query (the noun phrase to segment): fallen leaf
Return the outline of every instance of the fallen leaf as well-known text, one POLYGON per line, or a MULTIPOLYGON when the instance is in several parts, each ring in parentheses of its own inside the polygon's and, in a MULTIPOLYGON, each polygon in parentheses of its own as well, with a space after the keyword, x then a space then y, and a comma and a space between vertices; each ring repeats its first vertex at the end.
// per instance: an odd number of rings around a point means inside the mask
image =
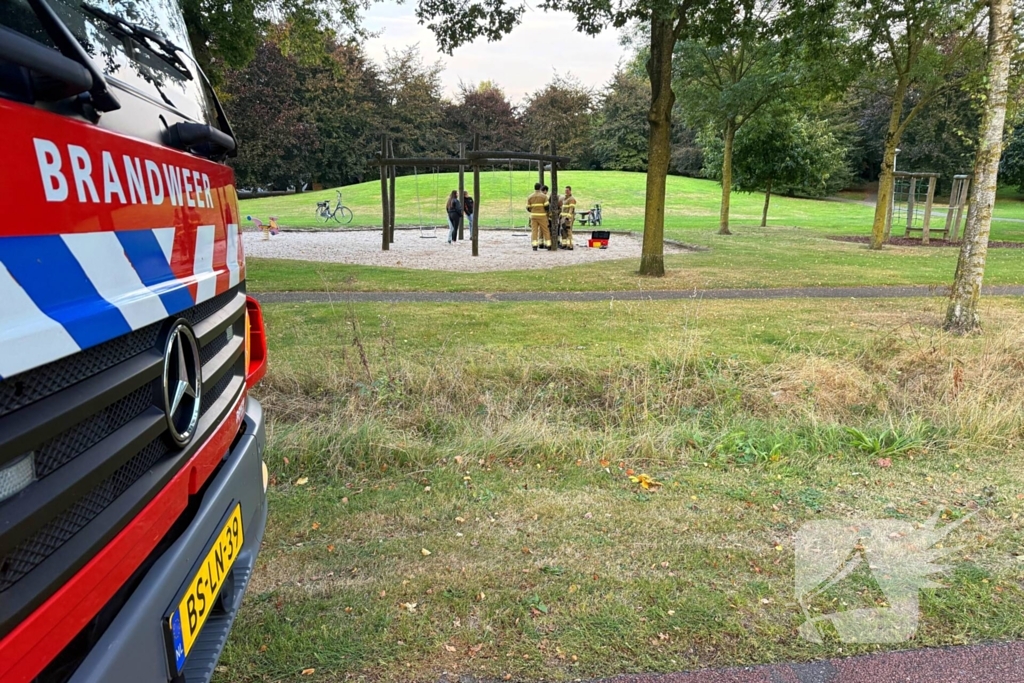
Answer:
POLYGON ((267 651, 268 648, 266 644, 264 644, 260 646, 259 651, 260 652, 262 653, 267 651))
POLYGON ((600 461, 600 465, 602 468, 606 468, 610 465, 610 461, 606 459, 601 459, 600 461))
POLYGON ((320 528, 320 524, 318 522, 314 522, 311 526, 312 530, 317 530, 320 528))
POLYGON ((343 504, 347 504, 349 502, 347 497, 343 497, 341 500, 341 501, 343 504))
POLYGON ((532 554, 532 551, 527 547, 523 547, 521 551, 522 551, 523 554, 532 554))
POLYGON ((424 548, 422 548, 420 552, 424 557, 429 556, 431 555, 431 551, 428 550, 424 548))
POLYGON ((445 644, 444 645, 444 649, 448 652, 456 652, 457 648, 451 645, 445 644))
POLYGON ((455 521, 460 524, 465 522, 465 519, 461 517, 457 517, 456 516, 455 521))
POLYGON ((663 485, 646 474, 641 473, 640 475, 629 477, 632 482, 639 485, 645 490, 653 490, 663 485))
POLYGON ((413 602, 411 603, 400 603, 399 608, 410 613, 415 613, 418 603, 413 602))
POLYGON ((457 464, 461 465, 463 462, 463 457, 461 456, 455 456, 454 459, 457 464))
POLYGON ((315 668, 306 668, 301 671, 301 675, 306 676, 307 676, 311 675, 315 673, 315 668))
POLYGON ((470 654, 474 656, 480 652, 483 647, 483 643, 472 646, 469 649, 470 654))
POLYGON ((299 486, 303 486, 307 484, 309 480, 308 481, 308 477, 300 477, 295 481, 295 485, 299 486))
POLYGON ((333 553, 335 549, 335 547, 333 544, 327 546, 327 550, 329 553, 333 553))
POLYGON ((289 465, 290 463, 290 461, 288 457, 283 457, 283 462, 285 465, 289 465))
POLYGON ((891 467, 892 463, 891 458, 882 458, 877 461, 878 467, 883 468, 887 468, 891 467))

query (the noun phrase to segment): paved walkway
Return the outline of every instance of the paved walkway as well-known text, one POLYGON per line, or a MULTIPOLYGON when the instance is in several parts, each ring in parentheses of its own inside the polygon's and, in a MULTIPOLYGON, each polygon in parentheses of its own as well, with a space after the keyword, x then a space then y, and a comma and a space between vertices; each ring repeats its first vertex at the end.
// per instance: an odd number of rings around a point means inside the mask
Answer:
MULTIPOLYGON (((505 302, 595 302, 615 300, 626 301, 737 299, 758 300, 800 298, 881 298, 946 297, 949 292, 948 286, 880 286, 876 287, 803 287, 767 289, 661 290, 550 292, 279 292, 253 293, 261 303, 482 303, 505 302)), ((1024 286, 991 286, 984 288, 983 294, 990 296, 1024 296, 1024 286)))
POLYGON ((674 674, 652 675, 623 675, 606 680, 602 683, 1020 683, 1024 682, 1024 642, 1011 642, 944 648, 932 648, 876 654, 798 664, 782 664, 707 670, 674 674))

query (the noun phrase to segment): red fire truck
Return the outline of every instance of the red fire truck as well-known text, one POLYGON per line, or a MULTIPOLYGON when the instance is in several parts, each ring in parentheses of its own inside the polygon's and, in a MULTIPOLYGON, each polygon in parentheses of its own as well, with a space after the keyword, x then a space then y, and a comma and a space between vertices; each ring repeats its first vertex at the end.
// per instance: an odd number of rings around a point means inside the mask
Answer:
POLYGON ((194 58, 177 0, 1 0, 0 5, 0 502, 0 682, 206 682, 212 675, 250 577, 266 523, 265 430, 261 406, 246 393, 265 373, 267 353, 260 307, 245 292, 245 267, 233 174, 223 161, 235 152, 235 140, 219 102, 194 58))

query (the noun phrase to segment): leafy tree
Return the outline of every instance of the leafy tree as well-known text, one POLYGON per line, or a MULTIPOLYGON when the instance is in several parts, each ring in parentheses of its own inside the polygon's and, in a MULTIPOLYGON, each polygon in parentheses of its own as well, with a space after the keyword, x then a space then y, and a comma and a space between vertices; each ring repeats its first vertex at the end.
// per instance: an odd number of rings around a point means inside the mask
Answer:
POLYGON ((422 58, 416 45, 398 51, 388 51, 382 74, 384 101, 382 116, 385 130, 394 138, 395 151, 398 156, 445 156, 455 145, 454 136, 444 127, 446 103, 442 96, 441 81, 442 64, 438 62, 427 64, 422 58))
POLYGON ((586 168, 593 157, 591 134, 591 125, 594 112, 594 93, 573 77, 556 76, 545 87, 528 96, 522 116, 526 145, 532 151, 549 151, 551 140, 557 141, 559 154, 570 157, 572 168, 586 168))
POLYGON ((357 36, 363 35, 359 23, 359 10, 366 4, 361 0, 238 0, 228 3, 211 0, 181 0, 181 9, 197 61, 214 84, 220 86, 227 69, 239 69, 245 66, 255 57, 257 48, 274 21, 278 27, 287 26, 286 34, 277 37, 284 54, 323 54, 322 30, 337 30, 357 36))
MULTIPOLYGON (((650 86, 643 74, 643 63, 618 69, 604 89, 599 108, 594 117, 593 137, 595 161, 598 167, 611 170, 647 171, 648 125, 647 117, 650 99, 650 86)), ((689 128, 678 124, 673 126, 670 165, 670 172, 695 176, 700 174, 704 154, 696 140, 696 134, 689 128)), ((672 118, 678 120, 679 116, 676 111, 672 118)))
MULTIPOLYGON (((946 89, 908 125, 900 141, 898 163, 899 169, 939 172, 937 192, 941 194, 949 188, 954 174, 970 173, 977 145, 977 132, 980 124, 982 103, 977 79, 971 78, 946 89)), ((844 116, 856 129, 855 140, 851 150, 851 162, 857 176, 868 182, 878 181, 884 150, 885 136, 890 116, 891 100, 886 92, 887 86, 862 78, 843 102, 844 116)), ((911 107, 918 98, 917 91, 908 94, 905 108, 911 107)))
POLYGON ((384 92, 376 67, 369 61, 359 45, 353 42, 335 44, 326 37, 325 50, 327 57, 299 70, 303 106, 316 127, 319 143, 317 150, 309 159, 312 168, 311 179, 330 186, 359 182, 368 177, 374 155, 378 150, 384 92))
POLYGON ((645 171, 647 167, 648 110, 650 99, 650 86, 642 76, 626 69, 618 69, 605 88, 599 109, 595 117, 593 138, 595 159, 602 169, 630 171, 645 171))
POLYGON ((1013 0, 989 0, 986 82, 986 99, 975 170, 975 181, 971 189, 971 208, 965 229, 944 328, 957 332, 970 332, 981 326, 978 306, 985 267, 992 214, 995 201, 1008 100, 1010 63, 1018 42, 1013 28, 1014 20, 1013 0))
POLYGON ((254 58, 246 67, 228 73, 222 88, 224 103, 239 142, 239 153, 232 163, 240 186, 271 184, 282 189, 294 183, 298 186, 312 177, 310 159, 321 150, 315 122, 303 106, 303 98, 300 86, 300 68, 297 61, 284 55, 275 42, 267 41, 258 47, 254 58))
POLYGON ((1002 183, 1017 185, 1020 192, 1024 193, 1024 127, 1017 126, 1004 149, 999 171, 999 178, 1002 183))
POLYGON ((447 105, 445 112, 445 126, 458 141, 468 142, 472 140, 475 134, 479 134, 482 148, 487 149, 510 150, 520 151, 524 149, 523 128, 519 115, 502 90, 489 81, 483 81, 475 88, 460 84, 459 102, 447 105))
POLYGON ((341 184, 362 179, 373 156, 384 97, 377 73, 356 43, 337 44, 329 34, 321 34, 321 58, 305 63, 296 56, 284 54, 279 42, 286 33, 286 27, 273 25, 251 64, 241 69, 226 71, 221 89, 224 103, 239 138, 239 156, 233 161, 240 183, 247 185, 301 186, 307 181, 341 184))
MULTIPOLYGON (((721 41, 734 24, 734 18, 749 11, 753 0, 624 0, 618 3, 609 3, 602 0, 542 0, 540 7, 545 10, 569 11, 574 17, 579 31, 594 35, 609 27, 622 28, 628 24, 641 25, 647 33, 646 70, 651 87, 651 98, 648 110, 648 164, 643 243, 640 274, 659 276, 664 274, 663 247, 666 179, 671 159, 671 125, 675 94, 673 90, 673 56, 677 40, 710 36, 721 41)), ((450 54, 453 48, 481 37, 497 41, 519 24, 527 7, 525 0, 417 0, 417 15, 434 33, 442 50, 450 54), (461 21, 450 21, 452 16, 459 16, 461 21)), ((830 0, 780 0, 790 4, 824 10, 831 6, 830 0)), ((818 11, 818 19, 827 18, 828 11, 818 11)))
POLYGON ((677 46, 675 65, 684 118, 698 130, 711 126, 723 141, 721 164, 722 190, 719 227, 719 234, 731 234, 729 227, 730 194, 734 183, 732 179, 734 142, 738 132, 770 104, 790 95, 803 78, 801 58, 803 53, 789 45, 781 38, 790 28, 788 15, 781 13, 779 0, 758 0, 751 3, 747 11, 737 14, 722 39, 710 38, 683 41, 677 46))
MULTIPOLYGON (((761 226, 766 227, 771 193, 819 197, 826 196, 843 188, 850 178, 847 162, 848 149, 829 121, 810 117, 784 108, 773 108, 737 133, 733 155, 734 167, 733 182, 736 189, 747 192, 764 191, 765 197, 761 226)), ((724 144, 720 138, 714 137, 705 149, 705 173, 710 177, 721 180, 724 144)))
POLYGON ((957 82, 949 77, 960 69, 969 57, 978 25, 981 5, 973 0, 851 0, 846 16, 850 24, 852 35, 860 36, 858 45, 869 58, 871 75, 888 97, 888 121, 885 128, 877 204, 872 229, 871 249, 880 249, 885 239, 885 223, 892 197, 895 151, 911 122, 944 91, 957 82))

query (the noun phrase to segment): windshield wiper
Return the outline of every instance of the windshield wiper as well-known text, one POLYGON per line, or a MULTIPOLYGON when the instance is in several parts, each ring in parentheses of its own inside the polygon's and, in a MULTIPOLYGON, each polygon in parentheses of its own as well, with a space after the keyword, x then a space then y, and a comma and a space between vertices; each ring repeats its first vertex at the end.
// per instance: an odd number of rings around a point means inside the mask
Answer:
POLYGON ((83 2, 80 6, 87 12, 108 24, 114 31, 131 39, 145 48, 177 71, 184 77, 189 80, 193 79, 191 72, 178 55, 180 48, 158 33, 140 25, 125 20, 111 13, 83 2))
POLYGON ((88 100, 79 100, 84 114, 94 121, 98 118, 98 112, 114 111, 121 108, 120 102, 109 90, 103 76, 95 67, 78 41, 45 0, 27 0, 28 4, 55 45, 60 53, 77 62, 90 74, 92 85, 88 92, 88 100))

